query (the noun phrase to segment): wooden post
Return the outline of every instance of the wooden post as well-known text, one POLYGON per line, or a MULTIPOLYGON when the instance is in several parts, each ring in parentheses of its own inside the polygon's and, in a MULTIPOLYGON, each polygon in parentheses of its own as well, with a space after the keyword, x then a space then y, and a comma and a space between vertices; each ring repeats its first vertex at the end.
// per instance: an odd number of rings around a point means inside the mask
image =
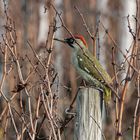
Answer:
POLYGON ((77 102, 76 113, 77 111, 77 116, 75 124, 75 127, 74 140, 102 140, 102 123, 101 106, 101 102, 100 95, 99 91, 92 88, 82 88, 84 89, 80 89, 78 94, 76 104, 77 102))

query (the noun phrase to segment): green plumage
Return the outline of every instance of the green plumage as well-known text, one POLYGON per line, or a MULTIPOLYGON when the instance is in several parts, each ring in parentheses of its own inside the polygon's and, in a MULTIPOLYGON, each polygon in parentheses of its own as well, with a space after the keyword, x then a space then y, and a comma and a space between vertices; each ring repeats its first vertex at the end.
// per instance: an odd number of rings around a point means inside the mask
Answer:
POLYGON ((112 81, 109 75, 108 74, 103 68, 97 59, 86 49, 83 51, 82 49, 77 52, 77 56, 79 56, 78 58, 78 62, 79 66, 83 69, 86 67, 90 72, 91 76, 92 76, 96 79, 102 82, 102 83, 106 83, 110 84, 112 81), (82 61, 80 61, 80 58, 84 60, 82 61), (84 62, 86 63, 83 63, 84 62))
MULTIPOLYGON (((109 87, 107 87, 107 84, 111 84, 112 82, 112 81, 109 75, 108 74, 103 68, 97 59, 89 52, 87 48, 83 49, 85 50, 80 49, 77 53, 77 57, 79 66, 81 69, 85 69, 86 72, 91 75, 94 80, 95 80, 94 82, 92 78, 90 81, 90 78, 88 78, 88 83, 89 82, 91 83, 92 82, 95 87, 100 88, 104 91, 105 96, 104 97, 105 102, 108 102, 110 100, 111 96, 111 91, 109 87), (86 63, 83 63, 84 62, 86 63)), ((87 79, 83 78, 86 80, 87 80, 87 79)))

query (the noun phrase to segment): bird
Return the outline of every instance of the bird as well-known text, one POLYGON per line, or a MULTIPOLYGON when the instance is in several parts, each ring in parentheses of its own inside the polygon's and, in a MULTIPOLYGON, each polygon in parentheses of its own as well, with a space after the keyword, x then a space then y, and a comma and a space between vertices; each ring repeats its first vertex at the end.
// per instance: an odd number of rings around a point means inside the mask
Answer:
POLYGON ((72 63, 74 66, 77 72, 83 79, 91 84, 97 89, 103 92, 103 98, 106 105, 107 107, 111 99, 111 94, 112 90, 110 88, 111 83, 112 85, 112 80, 108 73, 107 72, 103 67, 97 58, 94 56, 92 54, 88 49, 88 45, 86 41, 82 35, 74 35, 74 36, 64 39, 64 42, 72 49, 71 53, 72 63))

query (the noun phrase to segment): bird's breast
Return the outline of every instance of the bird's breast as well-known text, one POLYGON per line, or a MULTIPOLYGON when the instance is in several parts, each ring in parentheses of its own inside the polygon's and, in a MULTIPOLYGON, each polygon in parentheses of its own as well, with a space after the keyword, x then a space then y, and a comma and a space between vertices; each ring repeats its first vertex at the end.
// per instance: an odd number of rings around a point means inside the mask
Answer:
POLYGON ((85 70, 83 70, 79 65, 78 58, 79 60, 80 62, 81 60, 81 64, 83 60, 80 58, 79 59, 77 54, 73 53, 72 58, 72 62, 77 72, 84 80, 88 82, 95 87, 102 87, 102 85, 100 81, 99 81, 89 74, 90 72, 87 71, 85 67, 85 70))

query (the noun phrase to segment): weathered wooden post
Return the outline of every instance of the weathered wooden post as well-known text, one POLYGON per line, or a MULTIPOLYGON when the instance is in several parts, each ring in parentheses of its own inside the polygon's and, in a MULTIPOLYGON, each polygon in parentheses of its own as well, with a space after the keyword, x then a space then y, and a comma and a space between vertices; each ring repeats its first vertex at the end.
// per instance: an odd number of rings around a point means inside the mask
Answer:
POLYGON ((94 89, 95 88, 84 88, 80 89, 78 94, 76 103, 77 103, 76 111, 77 113, 76 119, 75 126, 74 140, 102 140, 102 121, 101 106, 101 102, 100 95, 99 91, 94 89))

